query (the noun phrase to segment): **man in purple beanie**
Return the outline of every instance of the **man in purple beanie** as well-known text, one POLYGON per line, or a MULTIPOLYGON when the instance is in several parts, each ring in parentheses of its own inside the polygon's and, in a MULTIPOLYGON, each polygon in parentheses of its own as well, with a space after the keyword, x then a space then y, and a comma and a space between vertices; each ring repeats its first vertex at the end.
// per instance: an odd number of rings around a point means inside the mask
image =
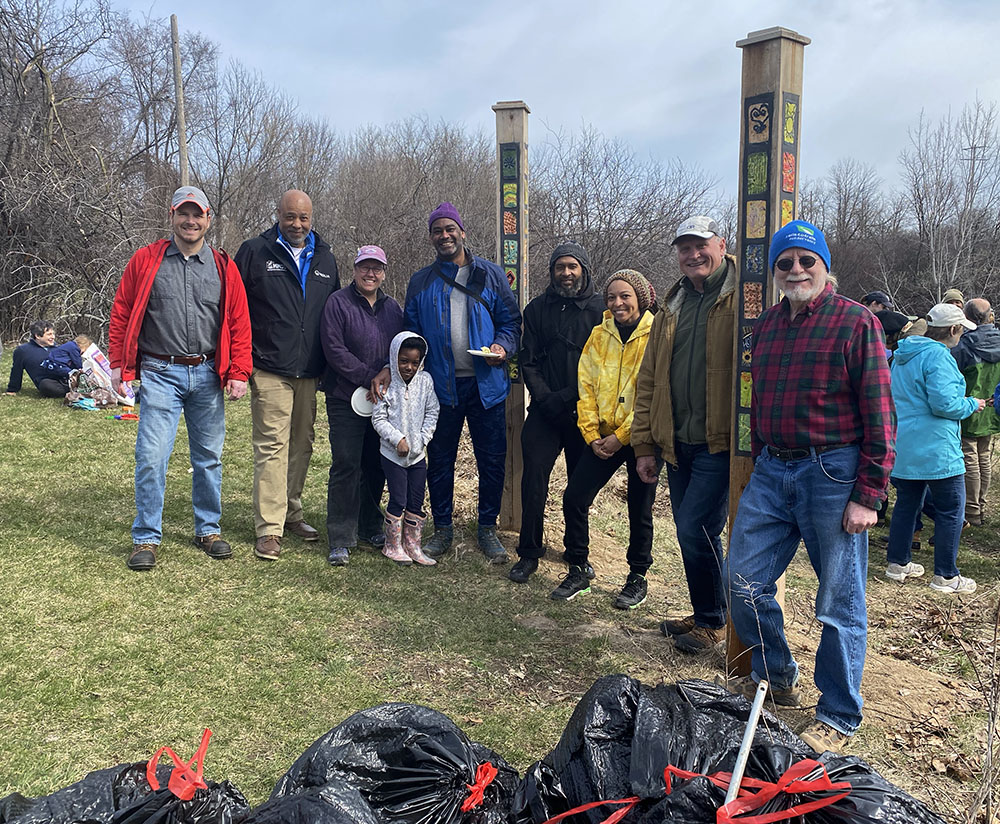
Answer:
POLYGON ((405 298, 405 328, 419 333, 428 343, 425 368, 433 378, 441 409, 435 434, 428 447, 428 485, 435 532, 423 549, 430 557, 440 557, 452 547, 454 475, 459 439, 464 423, 467 419, 479 476, 478 515, 478 544, 491 563, 506 563, 507 554, 496 533, 505 473, 506 445, 505 401, 511 387, 504 363, 517 350, 521 332, 521 316, 518 305, 500 266, 472 254, 466 247, 464 225, 456 207, 444 201, 428 217, 430 241, 436 252, 436 261, 412 275, 405 298))

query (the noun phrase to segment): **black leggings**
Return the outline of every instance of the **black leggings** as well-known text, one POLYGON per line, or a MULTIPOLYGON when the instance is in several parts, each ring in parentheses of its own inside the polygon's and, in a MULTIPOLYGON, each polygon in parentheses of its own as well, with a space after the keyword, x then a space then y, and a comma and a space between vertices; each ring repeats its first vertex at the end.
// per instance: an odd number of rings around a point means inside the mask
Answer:
POLYGON ((386 509, 388 513, 395 517, 400 517, 405 509, 421 517, 424 516, 423 508, 427 471, 426 459, 422 459, 411 466, 402 466, 380 454, 381 461, 389 492, 389 501, 386 509))

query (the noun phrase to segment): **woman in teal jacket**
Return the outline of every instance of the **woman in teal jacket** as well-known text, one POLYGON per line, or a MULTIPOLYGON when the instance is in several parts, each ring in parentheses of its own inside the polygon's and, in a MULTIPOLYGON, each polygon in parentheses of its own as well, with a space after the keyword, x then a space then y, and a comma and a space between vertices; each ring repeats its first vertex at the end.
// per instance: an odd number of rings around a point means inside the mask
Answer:
POLYGON ((905 338, 897 349, 892 367, 892 392, 898 419, 895 463, 891 476, 898 492, 889 534, 887 578, 901 582, 924 574, 924 567, 911 561, 911 538, 925 489, 930 488, 936 511, 935 526, 934 576, 929 583, 933 590, 949 593, 974 592, 976 581, 959 575, 957 554, 965 507, 964 463, 961 448, 960 421, 985 407, 986 401, 965 396, 965 381, 950 352, 966 329, 976 328, 956 305, 938 304, 927 315, 928 330, 925 334, 905 338))

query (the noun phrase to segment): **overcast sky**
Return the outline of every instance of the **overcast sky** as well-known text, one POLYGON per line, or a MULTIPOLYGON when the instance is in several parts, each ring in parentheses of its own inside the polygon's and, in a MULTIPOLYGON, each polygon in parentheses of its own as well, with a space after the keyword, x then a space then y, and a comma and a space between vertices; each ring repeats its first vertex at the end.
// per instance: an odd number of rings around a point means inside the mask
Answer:
POLYGON ((804 178, 820 178, 838 158, 851 156, 875 166, 889 186, 898 183, 896 160, 922 110, 933 120, 974 100, 1000 101, 1000 17, 996 0, 772 0, 748 1, 616 0, 605 2, 547 0, 439 2, 435 0, 384 0, 271 3, 248 0, 115 0, 121 9, 158 18, 177 13, 182 31, 197 31, 220 45, 223 60, 234 57, 295 98, 303 111, 324 115, 339 133, 421 114, 493 133, 493 102, 522 99, 530 106, 529 143, 544 142, 547 131, 570 131, 590 123, 606 136, 624 140, 639 156, 696 165, 714 175, 721 190, 734 194, 737 180, 741 52, 734 44, 750 32, 779 25, 812 38, 805 50, 800 166, 804 178))

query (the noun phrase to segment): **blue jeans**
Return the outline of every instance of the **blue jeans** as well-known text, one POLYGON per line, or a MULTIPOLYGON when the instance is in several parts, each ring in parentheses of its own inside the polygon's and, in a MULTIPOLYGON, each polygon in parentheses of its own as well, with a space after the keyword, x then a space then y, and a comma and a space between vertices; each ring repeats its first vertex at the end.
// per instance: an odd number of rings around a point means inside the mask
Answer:
POLYGON ((927 489, 934 503, 934 574, 950 579, 960 573, 957 567, 957 553, 964 516, 966 498, 965 475, 961 474, 947 478, 932 480, 912 480, 893 478, 892 483, 896 486, 897 496, 890 527, 887 555, 888 562, 905 566, 911 559, 911 539, 927 489))
POLYGON ((219 377, 212 361, 196 366, 171 365, 162 360, 144 356, 141 364, 142 396, 135 452, 135 501, 137 513, 132 529, 133 543, 160 544, 162 539, 162 515, 168 462, 174 446, 180 415, 184 413, 188 434, 192 483, 195 535, 200 537, 220 533, 221 504, 222 450, 225 438, 225 420, 224 399, 219 377))
POLYGON ((690 444, 675 442, 676 468, 667 464, 667 474, 672 510, 696 625, 718 629, 725 625, 725 596, 722 579, 722 545, 720 536, 727 520, 730 461, 728 452, 710 453, 707 444, 690 444))
POLYGON ((456 406, 441 405, 436 429, 427 449, 428 470, 427 481, 433 519, 435 526, 450 526, 453 521, 454 476, 459 442, 463 424, 467 420, 478 472, 478 524, 485 526, 495 526, 500 509, 504 482, 506 454, 506 424, 505 403, 500 403, 488 409, 483 408, 476 377, 456 378, 458 401, 456 406))
POLYGON ((862 699, 860 689, 867 639, 866 583, 868 550, 868 533, 849 534, 842 529, 842 517, 855 484, 858 461, 858 447, 851 446, 787 462, 772 457, 766 450, 757 458, 749 483, 741 497, 725 566, 731 618, 740 639, 751 649, 753 677, 757 680, 766 678, 775 688, 788 688, 796 683, 799 671, 785 638, 782 611, 775 598, 777 579, 784 573, 802 540, 819 581, 814 613, 823 626, 815 662, 815 684, 821 693, 815 717, 845 734, 852 734, 861 722, 862 699))

